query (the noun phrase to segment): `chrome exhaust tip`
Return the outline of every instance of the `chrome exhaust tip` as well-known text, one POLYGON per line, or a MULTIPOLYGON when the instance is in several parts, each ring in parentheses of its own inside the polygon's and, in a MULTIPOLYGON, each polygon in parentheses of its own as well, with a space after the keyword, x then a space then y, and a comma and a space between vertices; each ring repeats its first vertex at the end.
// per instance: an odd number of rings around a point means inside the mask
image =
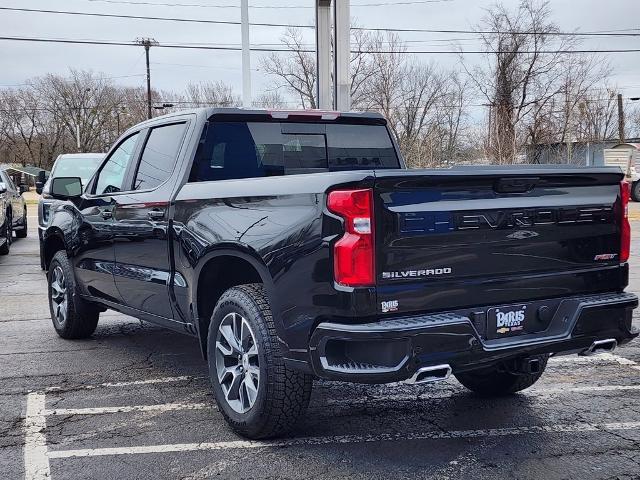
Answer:
POLYGON ((427 383, 431 383, 448 379, 452 372, 450 365, 446 364, 442 364, 442 365, 423 367, 417 370, 413 376, 403 382, 411 385, 427 383))
POLYGON ((594 355, 600 353, 611 353, 616 349, 617 345, 617 341, 614 339, 606 339, 604 340, 600 340, 593 342, 591 346, 580 353, 580 355, 585 356, 589 356, 594 355))

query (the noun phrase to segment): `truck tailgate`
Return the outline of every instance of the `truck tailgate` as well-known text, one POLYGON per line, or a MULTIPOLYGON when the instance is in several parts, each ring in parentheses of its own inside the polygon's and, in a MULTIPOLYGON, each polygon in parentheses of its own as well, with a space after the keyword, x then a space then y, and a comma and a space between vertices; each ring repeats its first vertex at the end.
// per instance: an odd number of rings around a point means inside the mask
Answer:
POLYGON ((603 168, 578 169, 572 168, 472 168, 432 171, 419 170, 376 172, 375 203, 376 265, 378 304, 383 312, 435 311, 445 308, 497 304, 586 293, 621 290, 626 282, 626 267, 620 267, 620 181, 624 178, 619 169, 603 168))

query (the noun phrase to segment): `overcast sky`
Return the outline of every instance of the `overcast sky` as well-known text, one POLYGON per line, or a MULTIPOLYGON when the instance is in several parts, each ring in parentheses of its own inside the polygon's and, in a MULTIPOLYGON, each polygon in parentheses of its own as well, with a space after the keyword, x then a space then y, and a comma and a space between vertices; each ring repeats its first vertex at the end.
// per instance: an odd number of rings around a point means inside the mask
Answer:
MULTIPOLYGON (((214 25, 143 20, 102 18, 0 11, 0 31, 2 36, 16 36, 131 41, 138 37, 152 37, 163 43, 201 43, 240 45, 240 26, 214 25)), ((0 41, 0 87, 22 84, 28 78, 52 72, 64 74, 69 68, 91 69, 126 85, 144 85, 144 56, 142 47, 94 46, 32 43, 0 41)), ((440 2, 409 4, 387 0, 352 0, 352 19, 362 27, 467 29, 479 24, 485 9, 496 2, 485 0, 444 0, 440 2)), ((50 0, 0 0, 0 6, 27 8, 239 21, 240 17, 239 0, 50 0), (162 3, 175 5, 149 5, 162 3), (231 8, 213 7, 223 5, 231 8)), ((185 50, 157 48, 151 50, 153 86, 159 89, 182 90, 189 81, 221 80, 234 86, 237 93, 241 91, 241 54, 236 51, 185 50)), ((550 0, 554 21, 565 31, 602 31, 640 28, 640 0, 550 0)), ((251 0, 250 21, 257 22, 312 24, 314 17, 313 0, 282 0, 274 2, 251 0)), ((606 54, 613 73, 612 79, 626 97, 640 96, 640 53, 606 54)), ((401 37, 408 41, 424 41, 409 43, 409 49, 451 50, 451 45, 443 40, 466 37, 462 35, 407 33, 401 37)), ((583 41, 582 46, 589 49, 640 48, 640 37, 592 38, 583 41)), ((278 44, 283 28, 251 27, 252 44, 278 44)), ((436 63, 448 68, 459 68, 457 55, 420 55, 423 61, 436 63)), ((253 92, 258 94, 270 81, 259 71, 253 70, 253 92)), ((479 44, 472 38, 459 42, 462 49, 476 49, 479 44)), ((253 68, 258 69, 261 53, 252 53, 253 68)), ((518 0, 503 0, 504 5, 516 7, 518 0)), ((313 42, 313 33, 309 30, 308 41, 313 42)))

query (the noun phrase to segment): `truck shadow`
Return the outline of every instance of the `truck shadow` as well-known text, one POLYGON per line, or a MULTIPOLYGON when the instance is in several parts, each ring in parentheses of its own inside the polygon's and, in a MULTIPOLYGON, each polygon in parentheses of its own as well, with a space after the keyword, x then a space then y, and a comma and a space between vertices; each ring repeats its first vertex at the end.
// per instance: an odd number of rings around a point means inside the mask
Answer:
MULTIPOLYGON (((293 435, 297 437, 343 435, 369 435, 383 432, 391 434, 415 432, 506 428, 553 422, 571 422, 571 415, 551 415, 549 405, 553 405, 553 399, 525 393, 494 399, 481 398, 469 392, 452 378, 444 382, 424 385, 389 384, 385 385, 362 385, 320 380, 315 382, 308 413, 293 435)), ((185 375, 202 378, 194 387, 202 390, 202 395, 210 398, 211 392, 208 383, 208 367, 200 353, 197 339, 132 319, 127 323, 111 321, 99 326, 93 340, 120 356, 125 355, 135 367, 127 367, 126 375, 133 372, 138 380, 140 375, 134 370, 144 370, 144 375, 150 377, 168 377, 185 375)), ((222 422, 221 416, 215 412, 216 420, 222 422)))

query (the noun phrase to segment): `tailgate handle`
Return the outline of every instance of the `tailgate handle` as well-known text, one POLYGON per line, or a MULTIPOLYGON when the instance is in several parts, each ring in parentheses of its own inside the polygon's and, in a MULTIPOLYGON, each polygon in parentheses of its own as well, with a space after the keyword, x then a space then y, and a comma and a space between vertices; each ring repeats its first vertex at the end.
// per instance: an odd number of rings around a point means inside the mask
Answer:
POLYGON ((498 193, 526 193, 530 191, 535 187, 539 180, 539 177, 518 177, 516 178, 503 178, 497 179, 494 183, 494 191, 498 193))

